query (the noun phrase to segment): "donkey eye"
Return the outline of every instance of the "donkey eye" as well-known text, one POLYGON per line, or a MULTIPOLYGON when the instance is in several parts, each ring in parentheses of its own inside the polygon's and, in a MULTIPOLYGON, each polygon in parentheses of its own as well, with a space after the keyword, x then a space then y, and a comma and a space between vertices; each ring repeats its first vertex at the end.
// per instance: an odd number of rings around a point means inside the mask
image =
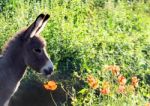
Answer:
POLYGON ((37 53, 41 53, 43 51, 39 48, 34 48, 33 51, 37 53))

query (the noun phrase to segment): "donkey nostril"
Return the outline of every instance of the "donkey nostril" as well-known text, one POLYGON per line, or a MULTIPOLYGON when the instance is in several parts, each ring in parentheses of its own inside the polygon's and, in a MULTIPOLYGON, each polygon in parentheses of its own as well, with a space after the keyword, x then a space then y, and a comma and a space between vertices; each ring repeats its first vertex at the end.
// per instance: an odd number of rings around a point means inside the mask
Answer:
POLYGON ((53 71, 53 68, 49 68, 49 70, 52 74, 53 71))
POLYGON ((53 69, 51 68, 47 69, 49 70, 45 69, 44 70, 45 75, 50 75, 53 71, 53 69))

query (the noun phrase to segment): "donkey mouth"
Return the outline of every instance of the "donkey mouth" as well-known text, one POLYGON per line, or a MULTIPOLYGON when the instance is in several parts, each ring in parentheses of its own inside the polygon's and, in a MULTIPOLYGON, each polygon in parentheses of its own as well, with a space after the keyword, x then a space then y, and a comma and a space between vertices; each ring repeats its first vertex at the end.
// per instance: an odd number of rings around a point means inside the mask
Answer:
POLYGON ((52 74, 53 70, 53 68, 47 68, 49 69, 44 69, 43 72, 45 76, 48 76, 52 74))

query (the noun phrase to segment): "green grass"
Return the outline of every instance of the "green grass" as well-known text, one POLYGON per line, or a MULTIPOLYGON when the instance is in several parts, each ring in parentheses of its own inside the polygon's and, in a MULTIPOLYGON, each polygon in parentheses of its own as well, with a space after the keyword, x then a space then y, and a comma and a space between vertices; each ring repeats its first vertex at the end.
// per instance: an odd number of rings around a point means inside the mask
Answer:
MULTIPOLYGON (((55 73, 54 75, 59 84, 61 84, 65 86, 66 91, 70 93, 69 95, 72 101, 72 105, 77 106, 120 106, 120 105, 127 106, 132 106, 136 105, 142 106, 150 100, 150 30, 150 2, 146 2, 138 1, 128 2, 124 0, 120 1, 115 0, 111 2, 107 2, 107 0, 49 0, 11 0, 7 1, 3 0, 0 3, 1 10, 0 17, 0 46, 2 51, 4 43, 18 31, 22 28, 28 25, 42 12, 50 14, 50 19, 47 25, 42 34, 45 38, 47 42, 47 49, 55 66, 55 73), (136 94, 117 94, 114 90, 108 95, 102 95, 99 91, 99 89, 94 90, 89 87, 86 80, 88 75, 92 75, 97 78, 100 85, 105 80, 111 81, 111 74, 103 72, 103 70, 106 65, 117 65, 121 68, 120 72, 127 78, 127 85, 130 84, 132 76, 136 76, 140 79, 139 82, 139 86, 136 90, 136 94)), ((33 74, 29 72, 23 80, 32 79, 33 74)), ((115 82, 111 84, 115 87, 119 86, 115 82)))

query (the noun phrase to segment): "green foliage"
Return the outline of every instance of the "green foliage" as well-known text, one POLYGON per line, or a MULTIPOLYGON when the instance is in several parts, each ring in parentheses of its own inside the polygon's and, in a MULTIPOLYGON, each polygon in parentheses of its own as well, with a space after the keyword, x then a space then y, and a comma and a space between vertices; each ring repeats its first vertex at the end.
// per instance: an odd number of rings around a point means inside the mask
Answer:
MULTIPOLYGON (((140 79, 140 81, 137 98, 136 96, 135 101, 139 100, 141 105, 150 98, 149 92, 150 84, 150 53, 149 55, 150 47, 150 3, 147 1, 143 2, 131 1, 122 1, 116 0, 112 1, 106 0, 42 0, 10 0, 6 2, 3 0, 0 4, 2 11, 0 14, 0 44, 2 49, 3 45, 11 35, 16 32, 21 28, 30 24, 34 20, 36 16, 42 12, 49 13, 51 17, 47 25, 42 34, 45 38, 47 42, 47 49, 55 66, 55 69, 58 74, 59 78, 58 80, 61 81, 68 86, 72 95, 72 104, 75 106, 86 105, 84 106, 114 105, 118 104, 118 106, 123 105, 132 105, 132 97, 118 96, 111 97, 107 96, 95 95, 96 91, 89 88, 85 81, 87 75, 91 74, 99 78, 99 80, 109 77, 107 75, 103 75, 102 71, 105 65, 116 65, 120 66, 122 72, 128 80, 135 75, 140 79)), ((32 78, 32 73, 24 79, 32 78)))

